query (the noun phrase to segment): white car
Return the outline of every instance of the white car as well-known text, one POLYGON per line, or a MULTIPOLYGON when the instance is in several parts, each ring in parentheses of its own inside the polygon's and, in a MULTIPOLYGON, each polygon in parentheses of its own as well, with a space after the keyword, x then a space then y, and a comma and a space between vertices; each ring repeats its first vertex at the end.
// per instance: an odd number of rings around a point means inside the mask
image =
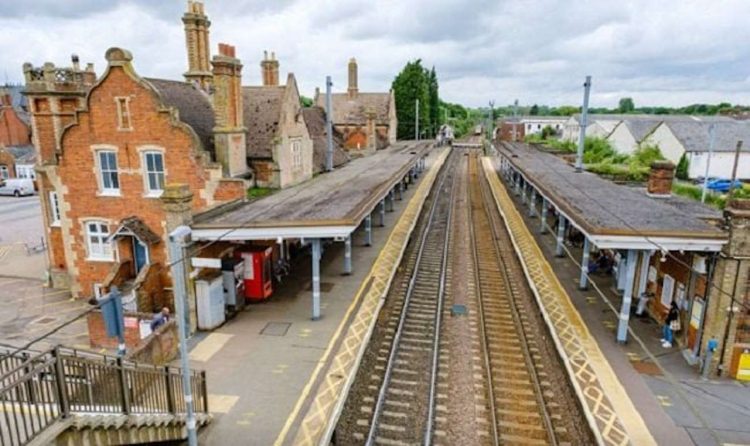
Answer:
POLYGON ((16 196, 17 197, 29 195, 33 195, 35 191, 33 180, 25 178, 19 179, 0 179, 0 195, 16 196))

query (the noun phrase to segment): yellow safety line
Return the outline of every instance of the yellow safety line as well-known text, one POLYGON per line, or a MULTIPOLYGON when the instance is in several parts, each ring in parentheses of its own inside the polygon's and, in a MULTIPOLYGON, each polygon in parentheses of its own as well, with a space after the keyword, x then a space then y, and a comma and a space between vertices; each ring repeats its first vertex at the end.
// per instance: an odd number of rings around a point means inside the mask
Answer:
POLYGON ((361 285, 321 359, 302 392, 296 404, 274 444, 280 446, 284 443, 294 422, 300 414, 301 410, 325 366, 331 358, 335 346, 339 345, 336 356, 331 360, 327 375, 316 390, 316 394, 301 423, 293 443, 310 445, 317 444, 325 440, 332 428, 333 419, 343 405, 348 389, 356 373, 357 365, 363 353, 386 294, 402 256, 423 204, 442 165, 449 154, 449 150, 444 150, 439 156, 426 174, 397 222, 368 274, 363 280, 361 285), (360 309, 349 324, 350 316, 357 307, 360 309), (346 327, 346 334, 341 343, 337 341, 346 327))
POLYGON ((483 162, 485 175, 489 182, 492 192, 526 276, 567 370, 593 432, 600 444, 609 445, 656 445, 648 429, 586 325, 514 205, 505 188, 500 181, 491 160, 484 157, 483 162))

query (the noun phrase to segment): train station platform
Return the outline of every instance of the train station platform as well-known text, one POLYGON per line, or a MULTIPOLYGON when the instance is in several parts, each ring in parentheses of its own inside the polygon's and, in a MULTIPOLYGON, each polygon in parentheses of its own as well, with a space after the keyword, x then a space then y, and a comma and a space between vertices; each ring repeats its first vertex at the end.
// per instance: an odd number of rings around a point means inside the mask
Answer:
POLYGON ((556 216, 557 245, 555 255, 563 256, 563 240, 567 229, 573 228, 582 234, 584 247, 580 263, 579 286, 586 289, 588 280, 587 271, 591 248, 622 251, 623 255, 618 266, 621 270, 621 288, 625 290, 615 336, 618 342, 627 343, 630 306, 633 300, 633 289, 641 293, 646 289, 651 257, 658 254, 665 258, 673 253, 691 253, 705 258, 720 251, 728 240, 728 234, 717 226, 712 215, 696 215, 695 209, 680 209, 690 204, 661 196, 654 198, 644 192, 619 185, 588 172, 579 172, 557 155, 543 151, 529 144, 505 142, 497 148, 498 156, 494 161, 495 168, 510 184, 513 192, 524 204, 529 203, 528 215, 537 216, 543 232, 548 229, 547 219, 551 209, 556 216))
POLYGON ((636 318, 629 326, 630 342, 624 345, 616 342, 613 335, 617 326, 622 296, 615 288, 613 277, 607 274, 589 274, 590 286, 586 291, 579 288, 580 261, 583 247, 565 244, 565 256, 556 257, 557 239, 553 231, 540 232, 538 217, 529 216, 527 207, 518 196, 512 196, 515 206, 581 317, 654 438, 658 444, 737 445, 750 443, 750 386, 727 378, 706 380, 701 379, 695 368, 687 363, 680 348, 663 348, 661 344, 661 325, 647 316, 636 318))
MULTIPOLYGON (((341 243, 324 244, 320 260, 321 317, 314 321, 310 318, 308 297, 313 284, 312 270, 306 267, 311 255, 304 256, 292 266, 294 273, 284 279, 269 301, 249 306, 237 316, 209 334, 200 334, 191 339, 190 366, 206 370, 209 377, 209 405, 215 420, 199 434, 201 444, 244 444, 259 445, 300 443, 295 440, 315 401, 316 414, 324 413, 320 409, 331 410, 340 390, 330 393, 334 386, 342 385, 347 371, 355 365, 356 351, 366 343, 362 313, 376 311, 379 295, 367 294, 387 286, 387 266, 396 269, 398 256, 408 240, 408 229, 416 220, 421 203, 447 153, 447 148, 418 152, 411 146, 400 162, 405 166, 411 166, 424 156, 424 173, 403 194, 402 201, 395 200, 392 212, 384 212, 384 226, 373 225, 368 236, 365 226, 354 224, 350 242, 358 248, 351 251, 351 274, 342 274, 347 248, 341 243), (323 388, 328 389, 329 401, 322 401, 315 398, 323 388), (369 241, 372 246, 359 248, 369 241)), ((354 189, 358 185, 357 174, 367 178, 366 170, 377 170, 376 163, 367 162, 368 169, 354 165, 358 173, 340 183, 340 188, 354 189)), ((353 199, 337 209, 334 198, 325 211, 345 216, 359 202, 353 199)), ((304 432, 324 433, 326 423, 308 422, 304 432)), ((267 216, 280 211, 269 208, 262 214, 267 216)), ((339 195, 332 189, 326 196, 330 199, 339 195)), ((298 194, 309 194, 300 188, 298 194)), ((287 200, 295 199, 287 194, 287 200)))
POLYGON ((626 391, 600 349, 558 278, 526 225, 520 212, 516 209, 512 198, 501 182, 491 159, 483 158, 484 170, 494 197, 523 268, 557 348, 595 436, 600 444, 613 445, 631 444, 636 445, 653 445, 657 444, 626 391))

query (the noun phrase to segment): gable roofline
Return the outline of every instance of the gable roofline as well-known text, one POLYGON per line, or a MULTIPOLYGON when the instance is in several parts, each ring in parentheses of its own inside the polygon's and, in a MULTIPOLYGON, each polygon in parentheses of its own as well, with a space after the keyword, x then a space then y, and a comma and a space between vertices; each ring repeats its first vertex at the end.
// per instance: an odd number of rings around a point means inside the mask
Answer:
POLYGON ((156 109, 158 113, 168 113, 170 124, 183 130, 189 133, 199 154, 208 155, 208 150, 204 147, 202 142, 195 130, 188 124, 182 121, 179 117, 179 112, 176 108, 166 105, 164 99, 158 90, 149 82, 138 75, 132 65, 132 54, 127 50, 116 47, 111 47, 106 51, 105 56, 108 63, 106 69, 88 90, 85 95, 84 106, 75 110, 73 120, 64 127, 60 133, 58 142, 61 143, 69 129, 79 125, 79 114, 90 112, 90 98, 93 92, 101 86, 109 76, 113 68, 122 69, 125 74, 148 91, 161 107, 156 109))

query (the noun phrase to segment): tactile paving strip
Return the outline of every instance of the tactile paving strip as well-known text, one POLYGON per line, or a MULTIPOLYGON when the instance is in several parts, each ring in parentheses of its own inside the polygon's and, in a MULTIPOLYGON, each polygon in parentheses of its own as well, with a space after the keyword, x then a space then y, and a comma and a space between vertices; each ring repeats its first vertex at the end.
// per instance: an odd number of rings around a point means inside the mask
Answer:
MULTIPOLYGON (((384 299, 401 260, 411 234, 416 224, 422 208, 441 167, 449 154, 449 150, 443 150, 420 182, 414 195, 407 205, 375 262, 369 274, 362 282, 368 286, 363 286, 355 298, 355 302, 361 299, 361 304, 351 323, 343 333, 344 337, 337 350, 333 350, 321 361, 330 363, 323 376, 322 381, 314 392, 310 394, 311 402, 300 424, 295 437, 291 444, 298 445, 313 445, 328 441, 332 433, 336 419, 343 406, 349 388, 356 374, 357 367, 366 347, 384 299)), ((286 429, 280 435, 275 444, 280 445, 289 443, 285 436, 289 433, 286 429)), ((287 423, 293 422, 300 415, 293 413, 287 423)))
POLYGON ((609 445, 646 445, 655 443, 646 426, 605 358, 537 244, 498 177, 491 160, 484 157, 483 162, 485 174, 489 182, 494 197, 531 286, 540 305, 543 316, 549 326, 558 349, 567 368, 590 425, 600 444, 609 445))

